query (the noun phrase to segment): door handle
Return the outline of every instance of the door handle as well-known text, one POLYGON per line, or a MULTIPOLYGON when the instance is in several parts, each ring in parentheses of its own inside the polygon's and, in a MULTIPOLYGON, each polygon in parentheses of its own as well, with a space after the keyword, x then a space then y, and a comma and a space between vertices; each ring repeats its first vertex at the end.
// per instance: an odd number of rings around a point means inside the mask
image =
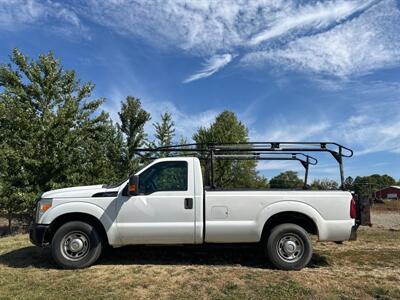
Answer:
POLYGON ((193 198, 185 198, 184 201, 184 208, 187 209, 193 209, 193 198))

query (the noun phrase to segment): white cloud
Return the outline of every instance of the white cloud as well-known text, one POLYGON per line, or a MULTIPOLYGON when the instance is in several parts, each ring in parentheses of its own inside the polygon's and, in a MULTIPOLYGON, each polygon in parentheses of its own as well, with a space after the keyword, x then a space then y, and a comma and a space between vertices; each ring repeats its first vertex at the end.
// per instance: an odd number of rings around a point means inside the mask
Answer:
POLYGON ((398 113, 400 110, 400 100, 398 103, 386 106, 383 104, 380 109, 375 108, 368 111, 363 109, 356 111, 346 120, 336 128, 340 134, 335 134, 333 128, 330 134, 335 138, 341 140, 349 145, 356 145, 356 155, 359 155, 384 151, 396 153, 400 153, 400 117, 398 113))
POLYGON ((15 29, 22 24, 30 24, 39 21, 40 17, 44 15, 46 8, 41 4, 33 0, 0 0, 0 29, 6 30, 10 30, 15 29))
POLYGON ((282 117, 276 120, 275 120, 267 126, 268 130, 264 132, 250 131, 251 140, 258 141, 304 141, 312 139, 323 139, 326 132, 331 126, 330 122, 324 121, 315 121, 311 123, 304 121, 298 121, 294 122, 282 117))
POLYGON ((244 56, 240 60, 248 67, 259 66, 263 62, 307 72, 328 74, 343 77, 360 74, 384 67, 399 65, 400 33, 400 13, 395 0, 370 1, 354 0, 315 1, 302 6, 298 0, 275 1, 255 0, 250 2, 241 0, 203 1, 193 1, 167 0, 162 1, 142 2, 138 1, 94 2, 86 6, 86 16, 97 22, 124 34, 140 36, 159 47, 174 47, 202 57, 210 57, 203 70, 189 77, 185 82, 207 77, 218 71, 233 58, 228 55, 215 55, 219 53, 239 53, 244 56))
POLYGON ((316 121, 312 124, 308 124, 303 120, 282 120, 269 126, 269 130, 266 133, 262 132, 252 133, 252 140, 263 141, 307 141, 318 140, 335 141, 351 148, 355 149, 355 155, 361 155, 383 151, 396 153, 400 153, 400 116, 397 115, 400 110, 400 103, 393 107, 367 113, 363 113, 357 110, 347 118, 335 123, 327 123, 323 121, 316 121))
POLYGON ((282 117, 270 120, 267 124, 264 124, 264 128, 269 128, 265 131, 250 131, 251 140, 264 141, 305 141, 320 140, 335 141, 351 148, 355 150, 355 155, 361 155, 385 151, 395 153, 400 153, 400 83, 370 82, 367 84, 352 82, 345 85, 344 90, 346 94, 355 99, 352 103, 347 103, 343 104, 343 116, 338 116, 335 121, 331 116, 328 122, 324 113, 313 113, 308 116, 302 115, 295 119, 291 118, 282 117))
POLYGON ((229 54, 215 55, 206 61, 203 68, 201 70, 185 79, 183 82, 186 83, 203 78, 210 76, 225 66, 231 61, 233 57, 232 55, 228 53, 229 54))
POLYGON ((246 54, 242 61, 248 64, 258 64, 262 62, 271 62, 286 68, 322 74, 334 75, 339 77, 346 78, 352 75, 361 75, 380 68, 400 65, 400 12, 397 8, 395 1, 387 0, 374 6, 359 16, 325 32, 309 36, 302 37, 289 42, 286 46, 279 48, 262 50, 246 54))
POLYGON ((326 3, 322 3, 320 2, 313 5, 308 5, 300 8, 286 16, 281 17, 275 22, 270 25, 268 29, 264 30, 252 37, 249 41, 249 45, 253 46, 288 33, 292 30, 297 29, 311 28, 314 30, 320 30, 328 26, 341 21, 347 18, 356 12, 361 11, 367 8, 376 1, 334 1, 326 3))
POLYGON ((238 25, 237 18, 243 13, 243 21, 256 15, 258 7, 262 6, 260 1, 252 1, 249 5, 244 6, 245 1, 241 0, 237 1, 226 0, 220 1, 192 1, 170 0, 159 0, 157 1, 89 1, 81 2, 81 12, 94 21, 111 28, 123 34, 139 36, 158 46, 175 47, 199 55, 209 56, 221 52, 230 52, 221 50, 230 49, 242 43, 242 29, 237 27, 243 27, 242 21, 238 25))
POLYGON ((60 32, 66 35, 72 35, 85 33, 87 38, 87 29, 81 22, 77 14, 72 10, 62 5, 62 4, 50 1, 44 2, 36 0, 0 0, 0 30, 13 31, 19 30, 23 27, 31 26, 35 24, 42 24, 49 21, 52 22, 48 29, 54 32, 60 32))
POLYGON ((382 68, 400 65, 400 13, 397 0, 329 0, 319 1, 281 0, 219 0, 186 1, 182 0, 157 0, 151 1, 129 0, 100 1, 94 0, 76 0, 72 2, 29 0, 0 0, 0 28, 14 30, 20 26, 46 22, 48 19, 61 21, 63 25, 58 27, 59 30, 78 29, 82 32, 84 27, 81 20, 85 19, 111 29, 118 33, 128 36, 139 37, 160 48, 173 48, 201 58, 209 58, 203 70, 189 77, 187 81, 204 78, 215 73, 233 59, 230 53, 237 53, 243 66, 251 67, 274 64, 281 68, 288 68, 313 74, 328 74, 347 79, 353 76, 367 73, 382 68))

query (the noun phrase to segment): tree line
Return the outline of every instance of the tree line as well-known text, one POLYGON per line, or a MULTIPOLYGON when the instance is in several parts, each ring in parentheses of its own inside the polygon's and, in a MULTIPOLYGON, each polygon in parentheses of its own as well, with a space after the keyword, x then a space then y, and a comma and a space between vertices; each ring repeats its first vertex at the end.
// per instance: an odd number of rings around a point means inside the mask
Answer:
MULTIPOLYGON (((20 213, 31 212, 36 201, 44 191, 65 187, 115 182, 125 179, 131 174, 139 170, 143 162, 134 152, 134 148, 165 146, 178 143, 185 144, 188 137, 177 137, 175 133, 175 125, 171 114, 167 112, 161 115, 160 121, 152 123, 154 132, 151 136, 144 129, 145 124, 151 121, 151 114, 144 109, 140 100, 132 95, 120 100, 119 122, 113 122, 109 115, 102 107, 105 99, 92 97, 95 86, 90 82, 82 82, 73 70, 66 70, 52 52, 40 55, 37 59, 31 59, 15 48, 11 53, 9 62, 0 66, 0 212, 7 216, 10 231, 13 218, 20 213)), ((255 161, 216 161, 215 182, 217 186, 263 188, 271 187, 284 188, 294 188, 301 187, 303 183, 293 171, 283 172, 269 181, 257 172, 255 161)), ((200 127, 191 138, 197 143, 249 142, 248 129, 233 112, 223 110, 209 127, 200 127)), ((312 182, 311 189, 333 189, 338 187, 336 182, 328 180, 312 182)), ((352 184, 365 179, 357 177, 352 184)))

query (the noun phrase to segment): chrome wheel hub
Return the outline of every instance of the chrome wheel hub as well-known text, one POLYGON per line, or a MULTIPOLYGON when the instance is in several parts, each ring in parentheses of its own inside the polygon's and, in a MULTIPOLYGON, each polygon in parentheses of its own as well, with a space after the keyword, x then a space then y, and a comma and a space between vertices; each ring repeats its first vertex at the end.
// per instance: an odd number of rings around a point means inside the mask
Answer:
POLYGON ((80 239, 74 239, 70 242, 69 246, 70 250, 74 252, 77 252, 83 249, 84 245, 84 242, 80 239))
POLYGON ((291 254, 295 252, 297 248, 297 245, 292 241, 285 241, 283 247, 285 252, 291 254))
POLYGON ((286 262, 288 262, 292 263, 296 262, 303 256, 304 250, 304 244, 301 238, 296 234, 292 233, 287 233, 289 234, 286 234, 281 238, 277 244, 277 252, 280 258, 286 262))
POLYGON ((84 233, 79 231, 74 231, 76 232, 71 232, 66 234, 63 238, 60 246, 61 248, 61 252, 64 257, 69 260, 75 261, 80 260, 88 254, 89 248, 89 240, 88 236, 84 233))

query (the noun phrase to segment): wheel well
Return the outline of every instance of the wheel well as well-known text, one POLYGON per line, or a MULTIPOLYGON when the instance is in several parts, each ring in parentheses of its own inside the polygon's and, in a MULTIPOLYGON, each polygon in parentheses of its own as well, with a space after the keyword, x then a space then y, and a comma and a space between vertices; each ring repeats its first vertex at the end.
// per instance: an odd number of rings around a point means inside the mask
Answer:
POLYGON ((45 239, 46 244, 51 242, 56 231, 64 224, 68 222, 75 221, 79 221, 87 223, 91 225, 96 228, 101 237, 104 242, 108 244, 108 238, 104 227, 102 223, 95 217, 89 214, 83 213, 68 213, 60 216, 53 220, 46 234, 45 239))
POLYGON ((308 216, 302 213, 296 212, 282 212, 274 215, 269 218, 264 225, 262 234, 262 238, 265 238, 269 233, 271 229, 278 225, 286 223, 290 223, 298 225, 305 229, 309 233, 314 235, 318 235, 318 229, 314 221, 308 216))

